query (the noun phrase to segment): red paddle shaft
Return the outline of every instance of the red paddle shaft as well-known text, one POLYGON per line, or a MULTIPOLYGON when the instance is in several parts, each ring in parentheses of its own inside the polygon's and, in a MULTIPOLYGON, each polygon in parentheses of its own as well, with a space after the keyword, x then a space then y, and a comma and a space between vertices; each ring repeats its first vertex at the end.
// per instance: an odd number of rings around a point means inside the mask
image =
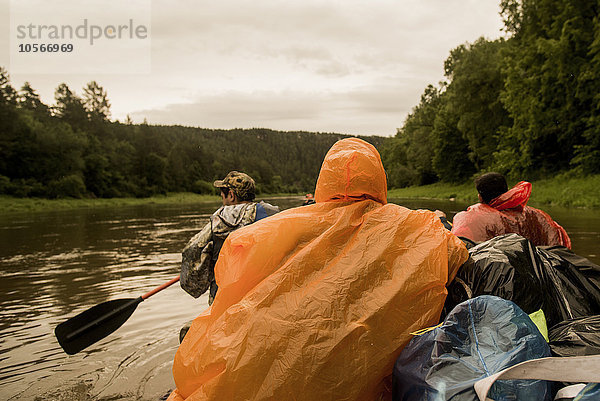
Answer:
POLYGON ((144 300, 155 294, 160 291, 166 288, 179 281, 181 276, 177 276, 177 277, 171 280, 170 281, 159 286, 147 293, 140 297, 144 300))

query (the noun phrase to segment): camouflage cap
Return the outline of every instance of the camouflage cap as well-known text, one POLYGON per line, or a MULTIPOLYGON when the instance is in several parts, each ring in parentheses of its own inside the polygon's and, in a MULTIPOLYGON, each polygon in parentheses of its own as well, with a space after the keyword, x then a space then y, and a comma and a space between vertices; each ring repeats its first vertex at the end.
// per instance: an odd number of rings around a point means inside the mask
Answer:
POLYGON ((213 185, 218 188, 228 188, 233 191, 237 198, 242 199, 247 199, 249 194, 252 194, 252 199, 255 192, 255 183, 253 179, 247 174, 235 171, 230 171, 223 180, 218 180, 214 181, 213 185))

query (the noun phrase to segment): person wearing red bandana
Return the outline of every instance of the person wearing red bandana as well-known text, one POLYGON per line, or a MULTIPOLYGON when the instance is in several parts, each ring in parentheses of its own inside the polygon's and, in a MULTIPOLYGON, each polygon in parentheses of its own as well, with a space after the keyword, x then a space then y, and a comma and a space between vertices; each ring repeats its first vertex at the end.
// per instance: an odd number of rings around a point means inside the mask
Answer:
POLYGON ((516 233, 528 239, 536 246, 546 246, 561 245, 571 249, 571 241, 566 231, 545 212, 527 205, 532 189, 532 183, 521 181, 509 190, 505 178, 499 173, 492 172, 481 175, 475 180, 480 202, 457 214, 453 220, 452 233, 460 237, 464 237, 476 242, 482 242, 503 234, 516 233))

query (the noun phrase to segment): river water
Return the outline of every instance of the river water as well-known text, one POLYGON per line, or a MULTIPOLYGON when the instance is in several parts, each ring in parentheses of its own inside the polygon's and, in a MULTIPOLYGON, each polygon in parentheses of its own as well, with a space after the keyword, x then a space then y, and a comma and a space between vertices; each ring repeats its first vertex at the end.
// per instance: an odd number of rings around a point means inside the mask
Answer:
MULTIPOLYGON (((53 334, 56 325, 96 304, 112 299, 135 298, 178 275, 182 249, 190 238, 203 226, 219 203, 201 203, 188 205, 157 205, 47 212, 1 214, 0 223, 0 400, 158 400, 174 388, 171 372, 172 360, 177 348, 179 328, 207 307, 207 294, 194 300, 176 284, 143 302, 128 321, 113 334, 75 355, 69 356, 62 351, 53 334)), ((575 252, 599 264, 600 216, 596 211, 573 209, 545 208, 570 234, 575 252)), ((391 200, 410 208, 441 209, 451 217, 468 205, 447 201, 391 200)), ((283 209, 300 205, 301 197, 269 200, 283 209)))

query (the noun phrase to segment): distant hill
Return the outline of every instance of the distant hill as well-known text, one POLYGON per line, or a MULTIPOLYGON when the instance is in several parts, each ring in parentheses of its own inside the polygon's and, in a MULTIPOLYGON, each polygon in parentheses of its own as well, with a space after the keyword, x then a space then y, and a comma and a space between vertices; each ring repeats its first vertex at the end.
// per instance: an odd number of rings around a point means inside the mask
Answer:
MULTIPOLYGON (((0 69, 2 80, 0 87, 0 193, 21 197, 116 197, 131 196, 142 197, 169 192, 190 191, 200 193, 214 193, 212 181, 223 177, 231 170, 245 171, 256 180, 259 193, 293 193, 313 191, 323 157, 334 142, 349 136, 331 133, 281 132, 266 129, 246 129, 216 130, 177 126, 159 126, 114 122, 108 120, 110 106, 104 90, 94 82, 89 83, 83 98, 79 98, 63 83, 56 90, 57 105, 50 107, 41 102, 36 92, 27 84, 18 92, 9 86, 7 71, 0 69)), ((378 147, 382 146, 386 138, 369 136, 362 138, 378 147)))

